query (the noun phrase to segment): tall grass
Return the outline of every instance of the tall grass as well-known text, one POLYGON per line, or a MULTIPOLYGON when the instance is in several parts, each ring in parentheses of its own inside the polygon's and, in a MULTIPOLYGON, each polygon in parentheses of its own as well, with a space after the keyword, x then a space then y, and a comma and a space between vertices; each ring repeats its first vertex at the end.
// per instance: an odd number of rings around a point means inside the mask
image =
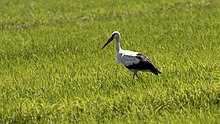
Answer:
POLYGON ((220 57, 219 53, 220 49, 220 27, 219 23, 220 19, 219 3, 217 0, 209 1, 202 1, 198 0, 191 2, 182 0, 180 1, 110 1, 100 1, 96 0, 83 2, 79 1, 29 1, 25 0, 19 1, 14 0, 10 1, 4 1, 0 2, 0 71, 0 87, 1 91, 0 104, 0 123, 219 123, 219 107, 220 57), (115 51, 115 43, 111 44, 103 50, 100 49, 109 36, 115 30, 119 31, 122 37, 121 42, 122 48, 141 52, 147 55, 157 66, 162 71, 162 75, 156 76, 149 73, 139 73, 140 80, 136 79, 132 82, 132 74, 125 69, 123 65, 119 65, 114 61, 115 51))

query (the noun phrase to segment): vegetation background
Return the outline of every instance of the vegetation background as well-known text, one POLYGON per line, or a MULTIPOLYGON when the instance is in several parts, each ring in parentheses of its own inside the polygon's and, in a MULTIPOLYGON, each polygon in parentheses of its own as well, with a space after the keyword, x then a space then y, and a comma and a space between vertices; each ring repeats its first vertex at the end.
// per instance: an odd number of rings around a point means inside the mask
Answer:
POLYGON ((187 0, 110 0, 72 0, 58 0, 54 1, 50 0, 37 0, 33 1, 27 0, 1 0, 0 5, 0 89, 0 123, 122 123, 220 123, 220 34, 220 4, 219 0, 195 0, 191 1, 187 0), (111 44, 103 50, 100 49, 114 30, 121 32, 121 45, 123 49, 129 49, 135 51, 139 51, 147 55, 157 66, 163 75, 156 76, 149 73, 140 73, 141 80, 135 79, 132 84, 132 74, 125 69, 123 65, 119 65, 114 61, 115 51, 115 43, 111 44))

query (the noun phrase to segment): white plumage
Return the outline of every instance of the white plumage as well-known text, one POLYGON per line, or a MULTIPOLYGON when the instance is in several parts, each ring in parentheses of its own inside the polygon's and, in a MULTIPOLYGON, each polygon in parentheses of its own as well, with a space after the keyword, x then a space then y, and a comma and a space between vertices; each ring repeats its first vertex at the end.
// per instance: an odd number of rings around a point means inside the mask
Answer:
POLYGON ((116 39, 116 58, 118 63, 122 63, 126 68, 134 73, 133 78, 134 78, 135 74, 137 77, 137 72, 140 71, 149 71, 157 75, 159 74, 157 73, 161 73, 150 60, 148 57, 138 52, 134 52, 129 50, 125 50, 121 49, 120 44, 120 34, 118 31, 114 31, 111 36, 102 48, 102 49, 109 44, 112 40, 116 39))

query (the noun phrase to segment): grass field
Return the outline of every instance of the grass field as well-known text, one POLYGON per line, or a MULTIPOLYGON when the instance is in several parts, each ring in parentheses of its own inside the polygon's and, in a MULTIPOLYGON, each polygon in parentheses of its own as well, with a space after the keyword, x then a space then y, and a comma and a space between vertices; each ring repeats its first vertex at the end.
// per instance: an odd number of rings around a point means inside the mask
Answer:
POLYGON ((200 123, 209 124, 220 123, 220 2, 217 0, 196 0, 192 1, 184 0, 140 0, 134 1, 98 0, 84 1, 78 0, 72 1, 64 0, 52 1, 48 0, 42 1, 38 0, 34 1, 26 0, 1 0, 0 5, 0 93, 0 123, 117 123, 200 123), (136 79, 132 82, 132 73, 127 70, 123 65, 118 65, 115 61, 115 43, 112 43, 103 50, 101 48, 114 30, 121 32, 121 45, 123 49, 127 49, 144 53, 156 64, 162 75, 156 76, 150 73, 139 73, 140 80, 136 79))

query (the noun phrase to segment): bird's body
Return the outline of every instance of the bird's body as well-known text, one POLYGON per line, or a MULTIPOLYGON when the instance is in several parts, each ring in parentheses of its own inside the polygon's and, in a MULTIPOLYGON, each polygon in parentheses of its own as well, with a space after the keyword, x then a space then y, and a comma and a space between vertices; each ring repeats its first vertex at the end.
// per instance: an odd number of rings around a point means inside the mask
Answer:
POLYGON ((147 56, 138 52, 134 52, 129 50, 125 50, 121 49, 120 44, 120 33, 116 31, 114 32, 113 32, 111 36, 102 49, 106 46, 114 39, 116 39, 116 59, 118 63, 122 63, 126 68, 134 73, 133 77, 133 79, 135 75, 137 76, 138 71, 151 72, 157 75, 161 73, 156 67, 150 60, 147 56))

